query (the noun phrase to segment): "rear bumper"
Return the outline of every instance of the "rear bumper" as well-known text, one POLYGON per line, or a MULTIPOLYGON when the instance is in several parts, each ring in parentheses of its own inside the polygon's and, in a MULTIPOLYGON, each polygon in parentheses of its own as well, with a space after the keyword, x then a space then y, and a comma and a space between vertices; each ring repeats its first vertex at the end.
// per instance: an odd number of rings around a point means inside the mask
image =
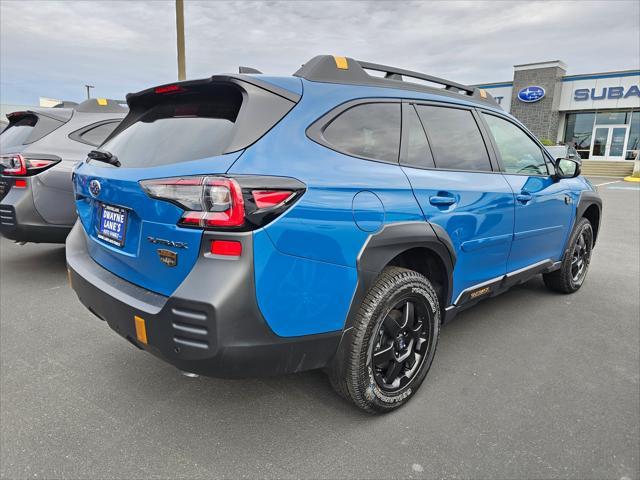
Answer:
POLYGON ((66 238, 72 227, 71 225, 53 225, 46 222, 37 212, 33 199, 31 188, 18 189, 14 187, 9 191, 0 204, 0 234, 6 238, 20 242, 49 243, 64 243, 66 238))
MULTIPOLYGON (((258 308, 255 296, 251 234, 216 235, 216 238, 232 238, 243 243, 243 255, 237 259, 206 257, 203 251, 193 270, 171 297, 162 296, 121 279, 94 262, 88 254, 86 234, 78 221, 67 239, 66 252, 72 286, 82 303, 97 316, 108 323, 111 328, 135 345, 174 365, 181 370, 214 377, 233 378, 284 374, 324 367, 329 364, 337 349, 341 332, 290 338, 279 337, 269 329, 258 308), (147 345, 136 339, 134 316, 144 318, 146 327, 147 345)), ((206 233, 202 245, 209 244, 206 233)))

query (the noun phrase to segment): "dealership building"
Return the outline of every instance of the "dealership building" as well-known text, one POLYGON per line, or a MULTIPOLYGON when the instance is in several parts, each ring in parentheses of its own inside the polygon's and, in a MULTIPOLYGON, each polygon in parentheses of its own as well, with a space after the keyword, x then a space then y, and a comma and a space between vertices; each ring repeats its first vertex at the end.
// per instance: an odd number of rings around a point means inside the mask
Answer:
POLYGON ((573 144, 583 159, 626 163, 628 168, 640 149, 640 70, 633 70, 574 75, 566 75, 566 65, 560 60, 514 66, 514 78, 509 81, 478 85, 488 91, 500 104, 504 110, 509 112, 521 121, 540 139, 547 139, 554 143, 573 144))

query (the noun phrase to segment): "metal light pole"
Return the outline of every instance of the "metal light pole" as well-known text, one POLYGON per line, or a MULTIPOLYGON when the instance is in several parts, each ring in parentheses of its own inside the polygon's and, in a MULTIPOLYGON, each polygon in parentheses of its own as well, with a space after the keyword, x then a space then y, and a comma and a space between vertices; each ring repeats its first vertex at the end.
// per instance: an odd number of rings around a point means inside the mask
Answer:
POLYGON ((177 42, 178 77, 178 80, 186 80, 185 48, 184 27, 184 4, 183 0, 176 0, 175 4, 176 8, 176 20, 177 42))
POLYGON ((87 99, 88 99, 92 98, 90 96, 90 90, 91 88, 95 88, 94 86, 90 85, 85 85, 87 92, 87 99))

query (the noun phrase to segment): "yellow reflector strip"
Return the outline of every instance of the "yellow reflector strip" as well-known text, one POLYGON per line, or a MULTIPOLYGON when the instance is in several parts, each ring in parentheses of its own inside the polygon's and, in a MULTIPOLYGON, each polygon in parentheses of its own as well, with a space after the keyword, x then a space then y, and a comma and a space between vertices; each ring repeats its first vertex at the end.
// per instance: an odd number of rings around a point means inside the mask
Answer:
POLYGON ((487 92, 483 89, 481 89, 479 90, 481 98, 485 98, 486 100, 487 96, 487 92))
POLYGON ((107 99, 103 98, 97 98, 97 101, 98 105, 102 106, 106 106, 108 104, 107 99))
POLYGON ((134 316, 136 335, 137 339, 144 344, 147 344, 147 338, 145 321, 142 317, 134 316))
POLYGON ((335 56, 334 57, 335 61, 338 69, 348 69, 348 62, 346 58, 347 57, 335 56))

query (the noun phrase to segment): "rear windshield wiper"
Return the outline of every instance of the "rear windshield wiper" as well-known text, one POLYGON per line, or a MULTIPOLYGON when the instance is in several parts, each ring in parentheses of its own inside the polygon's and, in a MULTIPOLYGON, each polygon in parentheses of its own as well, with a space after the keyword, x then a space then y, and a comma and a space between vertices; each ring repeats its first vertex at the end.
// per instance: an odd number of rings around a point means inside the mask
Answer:
POLYGON ((120 168, 121 164, 117 157, 110 152, 106 151, 97 150, 93 150, 88 153, 88 158, 94 160, 104 162, 112 165, 120 168))

